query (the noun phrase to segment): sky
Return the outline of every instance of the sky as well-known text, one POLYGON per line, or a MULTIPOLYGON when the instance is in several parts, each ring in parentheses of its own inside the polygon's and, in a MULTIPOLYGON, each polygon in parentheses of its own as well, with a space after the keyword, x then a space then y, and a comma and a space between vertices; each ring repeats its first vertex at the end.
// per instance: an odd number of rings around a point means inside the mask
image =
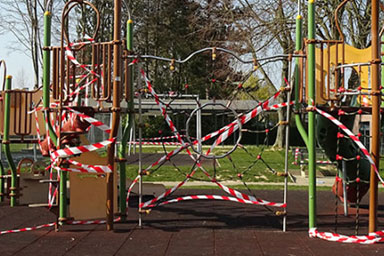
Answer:
MULTIPOLYGON (((12 75, 13 79, 13 88, 21 88, 18 82, 23 76, 27 85, 32 88, 34 84, 33 73, 33 68, 31 59, 25 54, 19 51, 15 51, 10 49, 10 45, 15 46, 15 40, 11 33, 8 33, 0 35, 0 59, 5 60, 7 68, 7 75, 12 75)), ((2 80, 3 70, 1 67, 0 76, 2 80)))

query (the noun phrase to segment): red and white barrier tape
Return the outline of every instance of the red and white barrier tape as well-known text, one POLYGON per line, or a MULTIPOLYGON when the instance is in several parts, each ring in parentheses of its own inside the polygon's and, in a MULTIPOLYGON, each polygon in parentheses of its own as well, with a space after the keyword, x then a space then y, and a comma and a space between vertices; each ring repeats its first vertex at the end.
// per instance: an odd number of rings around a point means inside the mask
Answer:
POLYGON ((143 203, 138 206, 141 208, 146 208, 150 206, 148 205, 152 205, 171 194, 181 187, 188 181, 190 177, 192 177, 195 172, 196 172, 196 167, 191 174, 191 175, 175 186, 169 189, 168 190, 157 197, 153 199, 143 203))
MULTIPOLYGON (((57 150, 53 152, 50 140, 48 122, 47 118, 45 118, 48 147, 51 154, 51 161, 52 159, 51 167, 54 165, 58 157, 67 157, 72 155, 92 151, 101 148, 114 142, 115 138, 90 145, 61 149, 57 150)), ((53 167, 60 170, 80 172, 108 173, 113 171, 110 166, 92 165, 85 165, 75 161, 69 160, 70 163, 80 168, 77 169, 53 167)), ((97 127, 107 133, 110 133, 110 129, 101 122, 91 117, 85 115, 70 108, 66 108, 70 111, 80 116, 92 125, 97 127)), ((40 229, 46 227, 54 226, 57 223, 50 223, 42 225, 12 230, 0 231, 0 235, 40 229)), ((86 67, 86 65, 80 64, 74 57, 70 48, 66 46, 66 54, 69 60, 73 62, 75 65, 79 66, 88 72, 98 77, 99 75, 86 67)), ((28 114, 35 112, 36 129, 40 148, 41 150, 41 142, 40 131, 38 123, 37 111, 43 109, 46 111, 45 107, 35 108, 35 109, 28 114)), ((98 224, 105 223, 105 220, 96 220, 92 221, 70 221, 66 224, 78 225, 83 224, 98 224)), ((97 80, 97 78, 84 85, 69 95, 72 96, 79 93, 83 89, 97 80)), ((51 192, 52 184, 50 183, 49 201, 49 205, 52 205, 57 189, 56 190, 54 195, 52 197, 51 192)), ((70 47, 79 45, 81 46, 87 44, 84 42, 79 43, 74 43, 70 44, 70 47)), ((62 121, 66 118, 63 112, 62 121)), ((91 44, 94 40, 92 39, 88 39, 91 44)), ((118 217, 115 222, 121 220, 118 217)), ((52 176, 49 177, 52 181, 52 176)), ((75 119, 75 116, 71 117, 75 119)))
POLYGON ((40 133, 41 133, 40 130, 38 120, 38 115, 36 111, 34 112, 36 127, 36 131, 38 142, 39 148, 41 152, 42 150, 42 149, 41 142, 42 144, 40 133))
POLYGON ((312 238, 319 238, 324 240, 337 242, 346 243, 367 244, 374 244, 380 242, 384 242, 384 240, 383 231, 379 231, 371 234, 369 235, 355 236, 349 236, 328 232, 320 232, 315 228, 311 228, 309 231, 309 236, 312 238))
POLYGON ((328 119, 336 125, 351 138, 354 143, 358 146, 367 159, 374 168, 374 170, 378 178, 383 186, 384 186, 384 181, 380 175, 376 165, 371 156, 369 152, 357 137, 343 124, 334 117, 331 115, 317 108, 314 109, 321 115, 328 119))
MULTIPOLYGON (((48 109, 44 108, 44 119, 45 123, 46 135, 48 150, 50 154, 51 161, 52 161, 51 165, 52 165, 54 161, 55 160, 51 158, 53 150, 53 142, 51 141, 49 127, 49 123, 48 118, 49 116, 48 109)), ((50 181, 49 185, 48 198, 48 207, 50 210, 52 206, 58 192, 58 187, 56 187, 54 192, 52 191, 53 189, 53 185, 50 181)), ((53 169, 51 168, 49 168, 49 176, 50 180, 53 180, 53 169)), ((60 180, 60 175, 58 172, 57 176, 57 180, 60 180)), ((36 124, 38 127, 38 120, 36 120, 36 124)))
POLYGON ((69 107, 66 107, 67 110, 74 113, 78 116, 82 118, 89 123, 99 129, 105 132, 106 133, 110 134, 111 130, 109 126, 108 126, 102 122, 92 117, 88 116, 73 109, 69 107))
MULTIPOLYGON (((106 222, 106 220, 81 220, 77 221, 73 220, 75 221, 68 221, 64 224, 73 225, 86 225, 101 224, 105 224, 106 222)), ((113 219, 113 222, 119 222, 121 219, 121 217, 120 217, 113 219)))
POLYGON ((94 79, 79 87, 74 91, 69 94, 69 97, 77 96, 79 93, 90 85, 94 83, 98 80, 98 78, 94 78, 94 79))
POLYGON ((168 160, 179 153, 180 152, 186 147, 184 146, 182 146, 169 152, 168 154, 164 155, 145 169, 142 171, 148 171, 154 167, 158 165, 163 163, 164 161, 168 160))
MULTIPOLYGON (((243 125, 247 122, 253 118, 249 118, 249 116, 255 115, 254 116, 258 115, 261 111, 266 110, 273 110, 288 106, 286 105, 288 104, 284 102, 279 104, 275 104, 271 105, 271 104, 275 102, 272 100, 276 98, 274 96, 268 100, 267 101, 270 105, 265 105, 264 103, 262 104, 266 106, 263 108, 256 108, 256 111, 252 111, 247 114, 242 118, 240 120, 241 124, 243 125)), ((237 130, 238 130, 239 126, 238 122, 236 121, 235 121, 230 124, 234 124, 234 125, 230 127, 219 136, 212 145, 210 149, 207 151, 207 155, 211 152, 212 152, 214 148, 222 143, 237 130)), ((291 100, 290 105, 294 104, 293 100, 292 102, 291 100)))
MULTIPOLYGON (((161 137, 147 138, 142 138, 143 141, 151 141, 164 140, 177 138, 177 136, 163 136, 165 137, 161 137)), ((181 138, 186 137, 186 135, 180 135, 181 138)))
POLYGON ((298 148, 295 149, 294 159, 294 163, 292 163, 296 165, 299 163, 298 158, 300 153, 301 155, 300 149, 298 148))
POLYGON ((83 46, 89 44, 95 43, 95 40, 94 39, 89 37, 86 37, 83 39, 87 41, 75 42, 73 42, 69 44, 70 47, 83 46))
POLYGON ((53 154, 53 158, 56 159, 59 157, 63 158, 71 156, 77 154, 82 154, 82 153, 94 151, 102 148, 114 142, 115 140, 115 138, 111 138, 113 139, 108 139, 104 141, 88 145, 73 147, 66 148, 57 150, 52 153, 53 154))
MULTIPOLYGON (((146 76, 144 71, 141 69, 141 73, 144 79, 149 92, 151 93, 160 109, 161 112, 171 130, 175 135, 181 144, 185 147, 185 144, 179 133, 171 120, 168 115, 158 96, 155 92, 149 80, 146 76)), ((212 182, 216 183, 220 187, 226 192, 234 196, 239 199, 244 200, 251 200, 255 202, 259 202, 264 201, 251 196, 247 195, 233 189, 229 188, 213 179, 201 164, 192 154, 188 148, 186 148, 188 155, 196 162, 196 166, 202 170, 204 174, 210 178, 212 182)), ((152 204, 174 192, 174 191, 180 187, 189 180, 189 177, 192 177, 195 172, 197 168, 185 179, 185 180, 174 187, 170 189, 156 198, 147 202, 141 204, 139 207, 146 207, 151 204, 152 204)), ((266 109, 269 109, 274 102, 274 101, 269 99, 259 105, 262 106, 266 109)), ((280 93, 276 93, 271 99, 276 99, 279 94, 280 93)), ((278 105, 285 105, 283 104, 277 104, 272 106, 278 107, 278 105)), ((161 160, 159 159, 155 164, 161 160)), ((167 156, 166 159, 170 159, 167 156)), ((272 204, 278 204, 277 202, 272 204)), ((153 166, 154 164, 150 165, 153 166)))
MULTIPOLYGON (((370 244, 372 244, 384 241, 384 231, 375 232, 367 236, 348 236, 335 233, 327 232, 319 232, 316 227, 309 230, 309 237, 316 237, 325 240, 330 241, 334 241, 344 243, 370 244)), ((343 124, 333 116, 315 107, 315 109, 318 113, 328 119, 336 125, 351 138, 354 142, 360 149, 374 168, 376 174, 383 185, 384 183, 372 158, 371 157, 369 152, 356 136, 343 124)))
POLYGON ((126 214, 128 213, 129 207, 129 201, 130 195, 132 191, 134 186, 136 185, 140 178, 140 175, 137 175, 137 176, 132 182, 130 186, 127 191, 126 202, 126 214))
POLYGON ((326 160, 317 160, 316 163, 319 164, 332 164, 332 161, 326 160))
MULTIPOLYGON (((281 92, 281 91, 276 92, 274 95, 264 102, 260 104, 246 114, 240 117, 240 121, 242 125, 248 122, 254 118, 264 110, 268 110, 274 104, 275 104, 277 98, 281 92)), ((235 120, 234 121, 220 129, 205 136, 201 139, 202 142, 206 141, 231 129, 233 129, 233 126, 237 125, 239 121, 235 120)), ((196 141, 194 143, 195 145, 200 142, 196 141)))
POLYGON ((141 73, 144 79, 149 92, 151 93, 154 98, 157 105, 158 105, 161 112, 163 116, 171 130, 174 134, 179 142, 183 145, 185 144, 175 126, 173 122, 170 118, 165 107, 164 107, 162 103, 159 99, 159 97, 153 89, 153 88, 149 80, 145 74, 144 70, 141 70, 141 73))
POLYGON ((49 224, 45 224, 33 227, 28 227, 19 229, 15 229, 11 230, 0 231, 0 235, 15 233, 23 232, 27 231, 31 231, 41 229, 46 227, 50 227, 55 226, 56 223, 47 223, 49 224))
MULTIPOLYGON (((40 225, 34 227, 30 227, 17 229, 10 230, 0 231, 0 235, 8 234, 17 233, 28 231, 32 231, 48 227, 52 227, 56 225, 56 222, 52 222, 54 223, 51 223, 40 225)), ((69 221, 65 222, 65 224, 70 225, 85 225, 100 224, 104 224, 107 222, 104 220, 82 220, 78 221, 69 221)), ((119 222, 121 219, 121 217, 119 217, 114 219, 114 222, 119 222)))
POLYGON ((111 166, 107 165, 89 165, 83 164, 73 160, 69 159, 68 158, 68 162, 71 164, 76 166, 78 168, 66 168, 55 166, 55 169, 64 171, 82 173, 92 173, 103 174, 110 173, 113 171, 112 170, 111 166))
MULTIPOLYGON (((170 146, 174 145, 178 146, 182 145, 181 143, 177 142, 151 142, 145 141, 140 144, 145 145, 165 145, 167 146, 172 145, 170 146)), ((128 142, 128 144, 138 145, 141 143, 137 141, 130 141, 132 142, 128 142)))
POLYGON ((77 60, 74 56, 72 51, 69 46, 65 47, 65 53, 68 59, 77 66, 83 69, 87 72, 97 77, 98 78, 100 78, 100 75, 95 72, 87 67, 87 65, 83 64, 82 64, 78 61, 77 60))
POLYGON ((164 205, 168 204, 175 203, 182 201, 195 200, 220 200, 236 202, 246 204, 261 205, 286 208, 286 204, 280 203, 276 203, 265 201, 253 201, 240 199, 235 197, 231 197, 218 195, 189 195, 191 196, 186 196, 180 197, 163 202, 162 202, 157 205, 148 205, 147 208, 164 205))

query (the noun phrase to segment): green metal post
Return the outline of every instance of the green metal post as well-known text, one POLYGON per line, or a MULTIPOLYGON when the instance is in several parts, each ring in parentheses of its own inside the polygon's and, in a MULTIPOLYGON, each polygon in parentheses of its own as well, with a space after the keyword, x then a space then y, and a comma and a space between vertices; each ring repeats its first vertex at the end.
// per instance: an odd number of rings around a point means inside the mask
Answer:
MULTIPOLYGON (((306 146, 308 147, 308 136, 306 131, 302 123, 299 112, 298 113, 300 106, 299 98, 300 88, 299 89, 300 81, 299 58, 296 58, 295 63, 295 120, 297 128, 306 146)), ((299 13, 296 18, 296 41, 295 50, 299 52, 302 48, 302 17, 299 13)))
MULTIPOLYGON (((124 159, 126 154, 127 140, 128 142, 130 132, 133 126, 134 120, 134 112, 133 114, 134 109, 133 88, 133 67, 128 65, 128 70, 125 71, 128 72, 128 83, 129 89, 128 112, 128 119, 125 127, 123 131, 123 134, 120 146, 118 151, 118 155, 120 159, 124 159)), ((120 204, 119 202, 120 209, 120 213, 123 221, 125 220, 126 206, 126 162, 122 161, 119 165, 120 171, 120 204)), ((130 18, 127 22, 127 33, 126 40, 127 44, 126 46, 128 51, 133 51, 133 22, 130 18)))
MULTIPOLYGON (((315 145, 316 141, 315 134, 315 130, 316 122, 315 117, 315 113, 313 110, 308 112, 308 152, 309 156, 308 175, 309 186, 308 190, 309 198, 309 228, 313 228, 316 227, 316 160, 315 145)), ((308 0, 308 41, 309 39, 308 48, 308 75, 307 73, 308 81, 308 107, 315 107, 315 41, 314 43, 315 35, 315 0, 308 0)))
MULTIPOLYGON (((51 46, 51 13, 47 11, 44 14, 44 37, 43 66, 43 104, 44 108, 49 108, 50 104, 50 68, 50 50, 47 48, 51 46)), ((45 112, 45 119, 47 119, 48 120, 48 124, 50 136, 56 146, 57 144, 57 138, 56 134, 51 125, 51 122, 49 122, 49 115, 48 112, 45 112)))
POLYGON ((10 106, 11 102, 9 90, 11 90, 12 86, 12 76, 8 75, 6 78, 5 90, 4 121, 3 146, 3 149, 5 153, 5 155, 8 161, 9 166, 11 170, 11 185, 9 189, 10 189, 10 206, 12 207, 16 205, 17 199, 17 177, 16 166, 13 160, 10 149, 9 133, 10 125, 10 106))
MULTIPOLYGON (((51 14, 48 10, 44 14, 44 36, 43 67, 43 105, 46 110, 44 112, 44 118, 47 120, 50 138, 57 147, 57 137, 56 133, 51 125, 49 114, 47 110, 50 106, 50 89, 49 91, 50 83, 50 59, 51 57, 50 50, 47 48, 51 46, 51 14)), ((60 176, 59 199, 59 221, 64 220, 67 216, 67 173, 62 171, 60 176)))

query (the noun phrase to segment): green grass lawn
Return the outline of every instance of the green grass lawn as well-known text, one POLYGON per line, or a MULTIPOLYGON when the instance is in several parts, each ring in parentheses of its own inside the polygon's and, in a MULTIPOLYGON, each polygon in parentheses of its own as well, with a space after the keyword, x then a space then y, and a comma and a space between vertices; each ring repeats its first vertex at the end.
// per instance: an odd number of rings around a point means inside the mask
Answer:
MULTIPOLYGON (((261 153, 263 159, 271 168, 277 172, 284 172, 284 149, 275 150, 270 147, 262 147, 246 145, 247 153, 243 148, 238 148, 231 154, 232 162, 226 157, 218 160, 218 163, 215 168, 212 163, 202 164, 211 176, 215 176, 218 181, 239 181, 238 173, 242 173, 244 182, 283 182, 284 178, 273 174, 265 164, 260 160, 256 161, 257 155, 261 153)), ((159 168, 157 166, 150 170, 150 175, 144 177, 144 181, 181 181, 186 175, 192 171, 193 166, 189 165, 179 166, 165 165, 159 168)), ((300 168, 299 166, 293 164, 294 158, 291 150, 288 157, 288 170, 298 173, 300 168)), ((325 167, 318 165, 317 168, 318 172, 326 173, 332 176, 337 172, 336 167, 332 166, 325 167)), ((127 176, 131 179, 137 177, 138 165, 127 165, 127 176)), ((151 147, 145 146, 142 153, 160 153, 164 152, 162 147, 156 146, 151 147)), ((208 180, 207 176, 199 169, 194 176, 194 177, 200 180, 208 180)), ((229 150, 231 146, 219 147, 214 153, 219 155, 229 150)), ((176 148, 170 146, 166 148, 168 152, 176 148)), ((384 178, 384 169, 380 167, 380 173, 384 178)), ((380 164, 384 167, 384 159, 380 164)), ((209 148, 204 146, 203 151, 209 148)), ((181 154, 187 154, 183 150, 181 154)), ((149 167, 144 165, 143 168, 149 167)), ((154 163, 157 159, 153 159, 154 163)))
MULTIPOLYGON (((215 169, 212 162, 204 164, 203 165, 211 176, 215 175, 216 179, 222 181, 239 180, 238 173, 242 173, 244 181, 283 182, 284 178, 273 174, 263 161, 259 160, 257 162, 257 155, 261 153, 263 159, 271 168, 277 172, 284 172, 284 150, 272 150, 269 148, 265 148, 263 152, 263 147, 250 146, 246 146, 247 152, 243 148, 238 148, 231 154, 232 162, 226 157, 218 160, 218 163, 215 169)), ((190 173, 193 166, 179 166, 165 165, 157 169, 155 168, 151 170, 151 174, 145 177, 145 180, 150 181, 180 181, 189 173, 190 173)), ((127 176, 132 179, 137 175, 138 165, 127 165, 127 176)), ((162 147, 143 147, 143 153, 157 153, 162 152, 162 147)), ((199 169, 194 176, 198 179, 207 180, 207 176, 199 169)), ((219 147, 215 152, 215 154, 220 155, 229 150, 230 147, 219 147)), ((289 156, 289 170, 300 168, 292 163, 294 160, 291 154, 289 156)), ((171 151, 175 147, 167 147, 167 152, 171 151)), ((156 158, 152 161, 155 162, 156 158)), ((185 154, 185 151, 181 153, 185 154)), ((142 166, 145 168, 148 166, 142 166)))
MULTIPOLYGON (((238 147, 231 155, 232 162, 226 157, 218 160, 218 164, 214 167, 212 163, 203 162, 203 166, 211 176, 215 176, 218 181, 241 181, 238 177, 238 173, 243 173, 242 179, 246 182, 283 182, 284 178, 273 174, 265 164, 260 160, 256 161, 258 153, 262 155, 262 159, 276 172, 284 172, 284 149, 274 150, 270 147, 246 145, 245 148, 248 152, 243 149, 238 147)), ((144 177, 144 181, 181 181, 188 174, 192 171, 193 165, 179 165, 175 166, 169 165, 165 165, 159 168, 155 167, 150 170, 150 174, 144 177)), ((143 153, 164 153, 163 148, 160 146, 143 146, 143 153)), ((138 170, 138 165, 127 165, 127 177, 131 179, 136 178, 138 170)), ((288 161, 289 164, 288 168, 290 172, 299 172, 300 167, 292 164, 295 158, 290 150, 288 161)), ((31 144, 11 144, 11 152, 18 152, 32 146, 31 144)), ((220 146, 213 152, 218 156, 228 151, 233 146, 220 146)), ((200 170, 198 170, 194 176, 196 179, 208 181, 207 176, 200 170)), ((326 172, 333 176, 336 172, 336 168, 328 165, 326 172)), ((380 162, 380 174, 384 178, 384 158, 380 162)), ((324 166, 317 166, 318 171, 324 173, 324 166)), ((166 149, 169 152, 177 147, 167 146, 166 149)), ((101 150, 101 154, 105 154, 105 150, 101 150)), ((209 147, 203 147, 204 152, 209 147)), ((183 150, 180 154, 187 154, 183 150)), ((149 167, 144 164, 143 168, 149 167)), ((157 159, 153 159, 154 163, 157 159)))
POLYGON ((12 143, 11 145, 10 143, 10 148, 11 152, 19 152, 24 149, 31 149, 33 148, 33 144, 26 144, 16 143, 12 143))

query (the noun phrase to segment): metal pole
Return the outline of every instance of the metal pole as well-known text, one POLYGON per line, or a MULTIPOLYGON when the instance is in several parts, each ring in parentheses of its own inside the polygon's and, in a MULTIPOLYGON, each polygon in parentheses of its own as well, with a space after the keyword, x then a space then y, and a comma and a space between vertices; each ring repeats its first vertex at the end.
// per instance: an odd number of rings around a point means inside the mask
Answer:
MULTIPOLYGON (((308 118, 308 153, 309 157, 308 172, 308 179, 309 185, 308 189, 309 199, 309 228, 313 228, 316 227, 316 163, 315 140, 315 125, 316 127, 315 113, 313 109, 309 109, 308 118)), ((308 75, 308 105, 310 108, 315 106, 315 41, 314 43, 315 35, 315 0, 309 0, 308 3, 308 75)))
MULTIPOLYGON (((197 151, 202 153, 201 134, 202 130, 201 125, 201 110, 198 110, 196 113, 196 135, 198 143, 197 146, 197 151)), ((197 107, 201 107, 199 105, 200 100, 199 96, 197 96, 197 107)), ((215 124, 216 126, 216 123, 215 124)))
MULTIPOLYGON (((120 91, 121 83, 121 43, 120 45, 121 37, 121 0, 114 0, 114 32, 113 63, 113 106, 111 110, 112 112, 112 124, 110 136, 110 139, 115 138, 117 134, 119 126, 120 116, 120 97, 121 89, 120 91)), ((107 221, 106 225, 108 230, 113 230, 114 204, 114 172, 107 174, 107 198, 106 207, 107 205, 106 214, 107 221)), ((108 163, 114 171, 115 160, 114 153, 115 143, 113 143, 108 146, 108 163)))
POLYGON ((139 123, 138 128, 139 128, 138 132, 139 140, 139 155, 138 159, 139 163, 139 169, 138 171, 140 176, 139 179, 139 227, 142 227, 142 210, 141 205, 143 200, 142 193, 142 185, 143 187, 142 180, 142 175, 143 177, 142 168, 142 125, 143 127, 142 120, 142 112, 141 95, 142 91, 141 76, 140 72, 141 66, 139 63, 138 68, 137 86, 139 91, 138 97, 138 99, 139 111, 138 109, 139 115, 139 123))
MULTIPOLYGON (((44 14, 44 38, 43 45, 44 43, 43 56, 43 105, 45 109, 50 108, 50 62, 51 54, 49 49, 47 48, 51 46, 51 14, 48 10, 44 14)), ((45 118, 47 121, 49 129, 49 134, 54 143, 57 147, 57 137, 56 133, 52 127, 49 118, 49 113, 46 111, 44 111, 45 118)))
MULTIPOLYGON (((132 66, 128 66, 128 69, 124 72, 129 72, 128 77, 127 85, 130 88, 129 92, 128 109, 128 118, 126 126, 124 129, 120 146, 118 152, 120 160, 126 158, 126 152, 127 142, 129 138, 132 128, 134 121, 134 110, 133 87, 133 77, 132 66)), ((120 210, 120 214, 123 222, 125 221, 126 213, 126 198, 127 194, 126 189, 126 161, 121 161, 119 165, 120 173, 120 204, 119 202, 120 210)), ((127 42, 126 46, 128 51, 132 51, 133 47, 132 48, 133 34, 133 22, 130 18, 127 22, 127 42)))
MULTIPOLYGON (((379 90, 380 82, 379 78, 380 76, 379 70, 381 61, 380 56, 380 44, 378 35, 379 31, 378 20, 379 22, 379 0, 372 0, 371 20, 372 54, 371 76, 372 100, 372 133, 371 154, 374 162, 379 170, 380 150, 380 88, 379 90)), ((371 167, 370 178, 370 191, 369 218, 369 232, 375 232, 377 228, 377 215, 378 193, 378 180, 375 172, 373 167, 371 167)))
POLYGON ((344 204, 343 202, 344 210, 344 216, 348 216, 348 208, 347 199, 348 201, 347 195, 346 182, 347 182, 346 178, 347 176, 346 167, 346 163, 343 159, 342 161, 342 166, 343 182, 343 190, 344 204))
POLYGON ((11 183, 9 188, 10 192, 10 206, 12 207, 16 206, 17 200, 17 177, 16 166, 13 160, 12 155, 10 149, 9 132, 10 126, 10 107, 11 101, 9 89, 10 91, 12 87, 12 76, 8 75, 6 78, 5 88, 5 92, 4 115, 4 122, 3 143, 3 147, 9 166, 11 170, 11 183))
MULTIPOLYGON (((284 191, 284 204, 287 204, 288 182, 288 165, 289 145, 289 136, 290 128, 289 124, 290 120, 290 104, 289 104, 291 100, 291 90, 292 86, 290 86, 287 96, 287 111, 285 129, 285 137, 286 135, 285 142, 285 164, 284 191)), ((284 209, 283 222, 283 232, 287 231, 286 230, 287 222, 287 208, 284 209)), ((290 59, 289 64, 288 79, 290 79, 291 75, 291 73, 292 63, 290 59)))
MULTIPOLYGON (((129 141, 132 142, 133 140, 134 127, 132 127, 132 129, 130 131, 129 141)), ((131 155, 132 147, 133 149, 133 145, 131 142, 128 146, 128 155, 131 155)))
POLYGON ((37 160, 37 148, 36 144, 33 144, 33 159, 35 163, 37 160))

